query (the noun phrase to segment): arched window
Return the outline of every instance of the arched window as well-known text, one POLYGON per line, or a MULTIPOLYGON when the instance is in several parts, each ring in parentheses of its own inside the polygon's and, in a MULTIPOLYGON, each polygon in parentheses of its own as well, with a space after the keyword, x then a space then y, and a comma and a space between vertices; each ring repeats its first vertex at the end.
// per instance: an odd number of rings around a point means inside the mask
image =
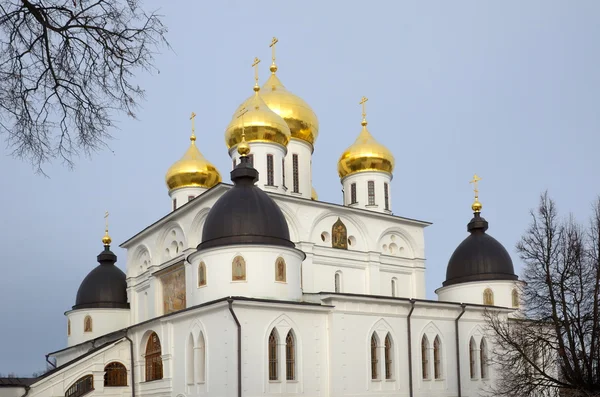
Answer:
POLYGON ((483 304, 486 305, 494 305, 494 297, 493 292, 490 288, 486 288, 483 293, 483 304))
POLYGON ((385 341, 385 347, 384 351, 385 357, 385 373, 386 379, 391 379, 393 378, 392 374, 393 368, 392 363, 393 365, 392 358, 392 341, 389 332, 386 336, 385 341))
POLYGON ((246 279, 246 263, 243 257, 241 256, 236 256, 232 262, 232 280, 235 281, 245 281, 246 279))
POLYGON ((94 390, 93 375, 86 375, 76 381, 73 385, 69 387, 65 393, 65 397, 77 397, 82 396, 94 390))
POLYGON ((198 287, 205 286, 207 282, 206 271, 206 266, 204 262, 200 262, 198 269, 198 287))
POLYGON ((161 352, 161 346, 160 341, 156 333, 153 332, 148 339, 145 355, 145 373, 146 375, 145 380, 148 381, 158 380, 163 378, 163 370, 161 352))
POLYGON ((84 319, 84 332, 92 332, 92 320, 91 316, 87 315, 84 319))
POLYGON ((434 370, 434 378, 436 379, 440 379, 442 378, 441 363, 441 342, 439 336, 436 336, 434 340, 433 348, 434 370))
POLYGON ((397 289, 396 282, 396 278, 392 278, 391 283, 391 287, 392 297, 396 297, 397 296, 396 293, 397 289))
POLYGON ((127 371, 126 367, 122 364, 117 362, 112 362, 107 364, 104 369, 105 373, 104 378, 104 387, 110 387, 127 386, 127 371))
POLYGON ((487 350, 487 343, 485 338, 482 338, 480 344, 480 368, 481 378, 485 380, 488 376, 487 350))
POLYGON ((342 292, 342 275, 339 271, 335 273, 334 280, 334 290, 337 294, 338 293, 342 292))
POLYGON ((286 282, 286 264, 284 258, 280 257, 278 257, 275 263, 275 280, 279 282, 286 282))
POLYGON ((206 354, 205 340, 202 332, 201 332, 198 339, 197 355, 198 359, 198 383, 205 383, 206 354))
POLYGON ((429 342, 426 335, 423 335, 421 343, 421 347, 422 369, 422 378, 426 380, 430 378, 429 373, 429 342))
POLYGON ((294 336, 292 331, 290 330, 286 338, 286 380, 296 380, 296 362, 295 341, 294 336))
POLYGON ((519 294, 517 289, 516 288, 512 290, 512 304, 513 308, 518 308, 519 306, 519 294))
POLYGON ((72 335, 71 334, 71 322, 69 318, 68 321, 67 328, 68 336, 72 335))
POLYGON ((471 337, 469 344, 469 348, 470 370, 470 375, 471 379, 476 379, 477 376, 476 371, 477 368, 476 363, 476 344, 473 337, 471 337))
POLYGON ((269 369, 269 380, 278 380, 278 353, 277 348, 278 350, 277 341, 278 341, 277 334, 275 329, 273 329, 269 337, 268 349, 269 369))
POLYGON ((188 337, 186 352, 186 383, 191 386, 194 382, 194 343, 193 336, 191 333, 188 337))
POLYGON ((374 332, 371 338, 371 379, 375 380, 379 379, 378 374, 378 344, 377 337, 375 333, 374 332))

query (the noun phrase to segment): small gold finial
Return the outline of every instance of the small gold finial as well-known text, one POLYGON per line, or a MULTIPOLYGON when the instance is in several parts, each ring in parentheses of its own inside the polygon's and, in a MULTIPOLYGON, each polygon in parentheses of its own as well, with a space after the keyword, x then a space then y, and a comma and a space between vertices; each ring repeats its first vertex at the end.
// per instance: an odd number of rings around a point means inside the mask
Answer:
POLYGON ((258 71, 258 64, 261 62, 259 58, 257 57, 256 56, 252 65, 255 69, 255 83, 254 90, 258 95, 258 91, 260 90, 260 87, 258 83, 259 78, 258 71))
POLYGON ((273 37, 272 41, 270 45, 270 46, 272 50, 272 65, 270 66, 270 70, 274 75, 278 69, 275 62, 276 57, 275 56, 275 46, 277 42, 278 44, 278 39, 275 37, 273 37))
POLYGON ((190 117, 191 123, 192 133, 190 139, 191 142, 195 142, 196 141, 195 130, 195 120, 196 114, 193 112, 192 112, 190 117))
POLYGON ((477 213, 481 212, 482 206, 483 205, 479 202, 478 195, 479 192, 478 187, 478 182, 482 179, 476 174, 474 174, 473 179, 468 183, 473 183, 474 187, 474 191, 475 199, 471 207, 474 212, 477 213))
POLYGON ((248 143, 246 142, 245 137, 245 128, 243 120, 243 116, 248 112, 247 108, 242 108, 237 116, 237 118, 242 118, 242 139, 240 143, 238 145, 237 150, 241 157, 242 156, 247 156, 250 152, 250 147, 248 143))
POLYGON ((105 234, 102 239, 102 243, 103 243, 105 247, 108 247, 112 241, 108 233, 108 219, 109 213, 110 212, 106 211, 104 216, 105 220, 105 234))
POLYGON ((360 99, 362 100, 358 103, 362 105, 362 116, 363 118, 361 124, 362 126, 366 126, 367 125, 366 116, 366 105, 365 105, 368 100, 369 99, 364 96, 360 99))

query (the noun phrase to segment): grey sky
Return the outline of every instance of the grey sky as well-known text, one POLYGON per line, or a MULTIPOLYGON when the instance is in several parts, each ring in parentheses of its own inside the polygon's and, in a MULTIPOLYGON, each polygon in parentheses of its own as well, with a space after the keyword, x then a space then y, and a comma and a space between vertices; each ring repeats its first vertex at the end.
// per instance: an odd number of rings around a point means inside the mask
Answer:
POLYGON ((513 247, 529 222, 528 211, 537 205, 540 192, 547 188, 564 212, 571 211, 582 221, 588 215, 591 202, 600 191, 598 169, 600 81, 600 1, 526 1, 493 2, 469 1, 307 1, 285 2, 214 1, 160 2, 146 2, 149 9, 161 7, 173 49, 156 56, 160 73, 139 75, 148 97, 139 113, 139 121, 122 118, 110 149, 79 161, 74 172, 57 165, 45 168, 51 179, 35 175, 28 164, 11 158, 4 148, 0 160, 2 174, 0 260, 3 272, 0 282, 0 373, 15 372, 23 376, 44 368, 44 354, 66 346, 66 312, 74 303, 77 287, 96 262, 96 255, 100 252, 104 210, 110 210, 111 234, 120 266, 124 268, 125 252, 115 246, 167 213, 171 206, 163 179, 167 168, 183 154, 188 144, 190 111, 197 112, 198 147, 229 182, 230 160, 223 140, 224 130, 237 106, 252 93, 253 73, 250 65, 255 56, 261 57, 261 84, 268 75, 271 37, 278 36, 278 75, 289 90, 303 97, 315 109, 321 125, 313 159, 314 185, 322 201, 341 202, 341 186, 335 169, 338 157, 360 132, 360 96, 367 95, 369 128, 374 136, 393 151, 397 161, 392 185, 394 214, 434 222, 426 231, 427 279, 428 298, 435 298, 434 290, 442 284, 449 255, 465 236, 473 193, 468 182, 476 171, 482 178, 480 193, 484 216, 490 223, 489 232, 508 248, 519 271, 521 267, 513 247))

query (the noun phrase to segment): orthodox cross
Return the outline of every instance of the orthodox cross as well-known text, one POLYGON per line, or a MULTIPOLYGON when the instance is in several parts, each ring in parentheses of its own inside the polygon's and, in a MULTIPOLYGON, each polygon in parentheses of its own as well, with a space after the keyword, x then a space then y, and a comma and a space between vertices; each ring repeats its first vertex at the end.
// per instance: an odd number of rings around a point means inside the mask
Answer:
POLYGON ((275 64, 276 55, 275 54, 275 46, 277 42, 278 44, 278 39, 275 37, 273 37, 272 41, 270 44, 270 48, 272 48, 272 67, 276 67, 275 64))
POLYGON ((359 103, 361 106, 362 104, 362 111, 363 123, 366 122, 366 105, 365 105, 368 100, 364 95, 359 103))
POLYGON ((192 111, 190 118, 191 122, 192 134, 190 139, 193 141, 195 141, 196 137, 195 136, 195 120, 196 114, 193 112, 192 111))
POLYGON ((474 187, 475 198, 478 198, 478 182, 482 179, 476 174, 474 174, 473 179, 468 183, 473 183, 474 187))
POLYGON ((260 63, 260 59, 257 57, 256 56, 252 65, 255 69, 255 85, 254 89, 257 93, 258 92, 260 88, 258 84, 259 77, 258 74, 258 64, 260 63))

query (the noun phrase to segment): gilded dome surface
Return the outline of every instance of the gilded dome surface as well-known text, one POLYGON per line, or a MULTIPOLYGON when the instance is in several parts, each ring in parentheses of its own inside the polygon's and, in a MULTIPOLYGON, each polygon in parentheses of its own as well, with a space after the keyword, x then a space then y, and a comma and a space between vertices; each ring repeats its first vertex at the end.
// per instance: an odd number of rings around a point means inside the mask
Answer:
POLYGON ((167 185, 170 191, 184 187, 198 187, 211 188, 222 181, 220 174, 214 165, 207 161, 195 145, 196 138, 193 134, 190 139, 191 143, 188 149, 180 160, 173 164, 168 170, 165 179, 167 185))
POLYGON ((338 171, 340 178, 359 172, 368 171, 377 171, 386 172, 391 174, 394 168, 394 158, 390 150, 383 145, 377 142, 366 127, 367 123, 363 119, 362 130, 355 142, 343 152, 338 162, 338 171))
POLYGON ((291 137, 290 129, 286 123, 280 116, 270 109, 258 93, 256 91, 255 94, 240 106, 233 116, 231 121, 226 130, 225 137, 226 144, 229 149, 239 144, 242 140, 242 132, 245 132, 245 140, 248 142, 265 142, 276 143, 286 147, 291 137), (241 117, 240 114, 243 109, 247 110, 241 117))

